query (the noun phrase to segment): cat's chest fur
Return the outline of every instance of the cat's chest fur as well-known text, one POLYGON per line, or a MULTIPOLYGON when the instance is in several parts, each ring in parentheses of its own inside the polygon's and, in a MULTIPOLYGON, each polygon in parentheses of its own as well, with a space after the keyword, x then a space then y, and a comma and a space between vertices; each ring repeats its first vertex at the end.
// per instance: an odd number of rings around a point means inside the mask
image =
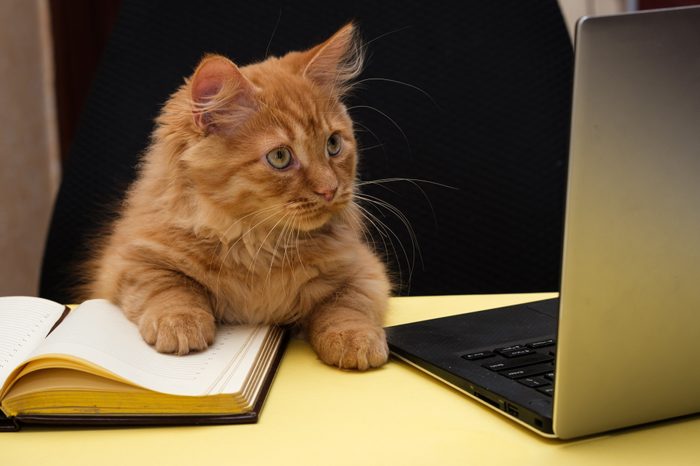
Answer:
POLYGON ((269 323, 289 323, 298 321, 342 285, 345 266, 349 259, 339 245, 341 241, 348 242, 351 238, 342 238, 345 232, 338 228, 312 236, 283 233, 261 233, 242 236, 231 242, 222 244, 217 253, 214 267, 209 268, 204 284, 211 292, 215 315, 224 322, 269 323))

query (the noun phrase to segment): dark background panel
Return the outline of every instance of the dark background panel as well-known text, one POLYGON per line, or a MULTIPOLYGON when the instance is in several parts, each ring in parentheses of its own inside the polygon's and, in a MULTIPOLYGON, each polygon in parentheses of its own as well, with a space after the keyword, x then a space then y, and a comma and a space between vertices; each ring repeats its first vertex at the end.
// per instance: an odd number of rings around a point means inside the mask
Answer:
POLYGON ((73 271, 88 247, 90 237, 108 221, 133 177, 139 154, 145 149, 159 108, 206 52, 224 53, 241 66, 271 55, 307 48, 327 38, 347 21, 356 20, 367 45, 368 61, 360 85, 348 101, 362 147, 360 172, 363 180, 405 178, 413 180, 363 186, 364 193, 387 202, 403 213, 410 229, 390 209, 363 203, 388 230, 371 232, 378 249, 388 258, 401 295, 548 291, 558 289, 572 70, 572 47, 556 1, 518 1, 442 3, 415 1, 353 2, 349 3, 273 1, 257 3, 124 0, 88 96, 69 150, 46 251, 40 294, 63 301, 77 279, 73 271))

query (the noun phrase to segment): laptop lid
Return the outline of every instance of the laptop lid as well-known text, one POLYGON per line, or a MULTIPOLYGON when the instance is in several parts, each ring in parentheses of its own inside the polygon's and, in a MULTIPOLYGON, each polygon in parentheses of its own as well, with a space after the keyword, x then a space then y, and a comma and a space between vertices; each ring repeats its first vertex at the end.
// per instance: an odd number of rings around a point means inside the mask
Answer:
POLYGON ((562 276, 556 380, 554 402, 554 432, 563 439, 700 411, 700 374, 695 346, 700 340, 700 8, 685 8, 606 17, 583 18, 577 27, 572 123, 562 276))

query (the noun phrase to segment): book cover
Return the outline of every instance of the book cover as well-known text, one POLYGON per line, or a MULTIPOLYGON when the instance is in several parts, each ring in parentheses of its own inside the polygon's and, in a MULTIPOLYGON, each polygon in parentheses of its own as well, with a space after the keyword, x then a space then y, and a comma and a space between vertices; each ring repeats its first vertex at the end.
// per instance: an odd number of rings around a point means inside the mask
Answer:
POLYGON ((207 350, 185 356, 161 354, 143 341, 135 325, 127 320, 119 308, 104 300, 87 301, 69 313, 62 305, 38 298, 8 297, 0 299, 0 372, 0 430, 15 430, 24 425, 70 425, 93 426, 128 425, 182 425, 251 423, 257 420, 281 359, 288 335, 286 330, 275 326, 221 325, 215 341, 207 350))

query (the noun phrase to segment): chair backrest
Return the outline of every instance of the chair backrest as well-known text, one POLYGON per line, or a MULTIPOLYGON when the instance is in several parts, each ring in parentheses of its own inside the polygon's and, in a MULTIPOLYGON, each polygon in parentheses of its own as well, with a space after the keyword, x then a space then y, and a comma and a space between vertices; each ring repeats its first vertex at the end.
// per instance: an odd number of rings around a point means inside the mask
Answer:
POLYGON ((206 52, 221 52, 240 64, 310 46, 322 40, 350 19, 357 21, 370 53, 362 84, 349 101, 362 147, 360 170, 362 180, 406 178, 425 181, 399 181, 363 186, 364 193, 385 200, 403 213, 410 224, 421 252, 413 251, 411 237, 400 218, 389 209, 372 211, 392 232, 373 232, 379 249, 385 249, 402 294, 452 294, 558 290, 573 56, 570 40, 556 1, 440 2, 364 1, 354 2, 300 1, 232 2, 228 0, 202 2, 125 0, 84 110, 58 196, 46 246, 40 295, 65 302, 78 278, 77 269, 91 238, 107 223, 135 174, 138 157, 146 146, 159 107, 206 52))

